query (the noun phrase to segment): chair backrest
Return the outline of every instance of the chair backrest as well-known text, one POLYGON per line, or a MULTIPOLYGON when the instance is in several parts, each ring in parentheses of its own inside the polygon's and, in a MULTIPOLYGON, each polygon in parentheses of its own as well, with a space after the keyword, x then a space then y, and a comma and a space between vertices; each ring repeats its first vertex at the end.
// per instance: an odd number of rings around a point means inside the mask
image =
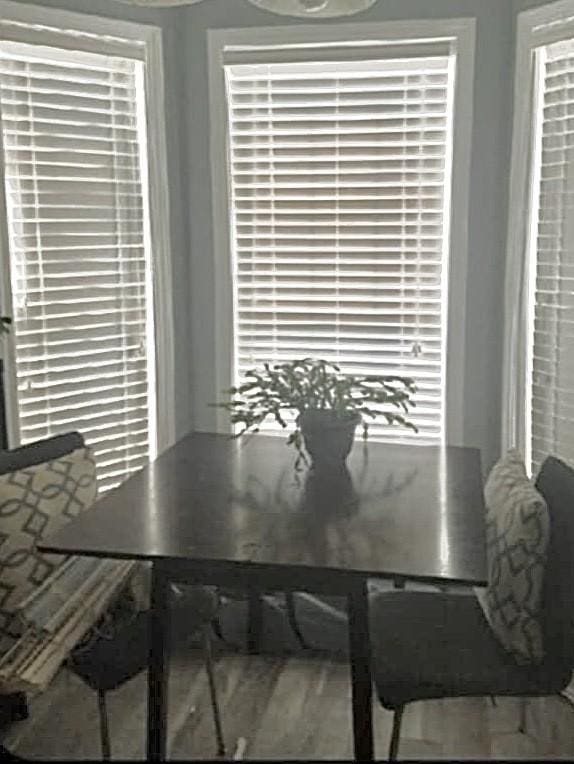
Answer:
POLYGON ((549 510, 551 525, 550 540, 542 596, 542 621, 545 649, 550 659, 574 669, 574 470, 555 457, 548 457, 543 464, 536 480, 536 488, 544 496, 549 510))
POLYGON ((37 465, 69 454, 85 445, 83 436, 78 432, 69 432, 38 441, 10 450, 0 451, 0 475, 37 465))

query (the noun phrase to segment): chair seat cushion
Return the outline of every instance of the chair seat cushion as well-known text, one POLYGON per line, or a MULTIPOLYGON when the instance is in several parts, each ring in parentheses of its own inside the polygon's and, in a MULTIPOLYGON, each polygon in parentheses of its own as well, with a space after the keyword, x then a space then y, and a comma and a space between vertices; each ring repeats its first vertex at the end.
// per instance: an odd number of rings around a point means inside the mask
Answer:
POLYGON ((375 684, 380 701, 386 708, 393 709, 412 701, 445 697, 501 695, 543 695, 557 693, 569 683, 570 669, 547 658, 538 664, 518 665, 513 657, 502 648, 492 632, 474 594, 411 592, 407 591, 378 594, 371 602, 371 637, 375 684))
POLYGON ((148 644, 149 615, 145 612, 140 612, 130 622, 123 624, 111 638, 102 637, 92 641, 87 647, 74 650, 68 662, 68 667, 94 690, 107 691, 115 689, 141 672, 147 667, 149 650, 148 644))
POLYGON ((181 628, 187 634, 192 634, 204 624, 208 623, 215 617, 218 607, 219 600, 215 589, 207 586, 171 584, 171 617, 174 630, 181 628))
MULTIPOLYGON (((81 646, 73 652, 68 662, 68 667, 94 690, 107 691, 115 689, 138 674, 147 667, 149 654, 148 640, 149 626, 149 612, 141 611, 128 618, 120 617, 120 621, 109 637, 104 636, 90 639, 86 646, 81 646)), ((208 624, 215 614, 218 600, 212 590, 206 587, 192 586, 178 587, 172 586, 171 617, 173 631, 191 636, 204 624, 208 624)))

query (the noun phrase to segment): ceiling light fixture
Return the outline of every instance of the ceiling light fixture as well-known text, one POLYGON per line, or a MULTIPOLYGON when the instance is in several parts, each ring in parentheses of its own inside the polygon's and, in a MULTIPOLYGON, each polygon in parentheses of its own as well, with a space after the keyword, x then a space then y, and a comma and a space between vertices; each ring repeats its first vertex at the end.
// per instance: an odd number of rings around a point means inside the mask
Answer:
POLYGON ((352 15, 367 9, 374 4, 377 0, 249 0, 253 5, 276 14, 302 17, 323 18, 352 15))
POLYGON ((117 2, 144 7, 163 8, 179 6, 190 5, 204 1, 202 0, 116 0, 117 2))
MULTIPOLYGON (((378 0, 248 0, 256 7, 276 14, 312 18, 326 18, 353 15, 369 8, 378 0)), ((118 0, 122 2, 141 6, 154 7, 171 7, 196 4, 205 0, 118 0)))

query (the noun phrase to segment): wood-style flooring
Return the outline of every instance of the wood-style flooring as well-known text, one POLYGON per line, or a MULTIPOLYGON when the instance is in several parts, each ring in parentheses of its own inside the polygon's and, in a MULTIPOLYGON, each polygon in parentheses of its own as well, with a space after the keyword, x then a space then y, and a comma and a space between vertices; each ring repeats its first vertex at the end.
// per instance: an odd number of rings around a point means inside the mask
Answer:
MULTIPOLYGON (((348 669, 345 663, 306 657, 280 658, 218 652, 216 670, 226 739, 231 750, 238 737, 247 737, 246 759, 348 759, 351 755, 351 711, 348 669)), ((519 700, 499 698, 494 706, 489 699, 461 699, 411 704, 405 712, 399 757, 423 759, 490 758, 498 760, 509 758, 574 758, 574 708, 556 698, 528 700, 527 734, 518 733, 519 700)), ((45 694, 32 699, 30 719, 13 724, 2 742, 23 757, 65 760, 98 759, 100 755, 96 695, 63 668, 45 694)), ((171 658, 169 756, 174 759, 206 759, 214 757, 215 748, 207 682, 200 651, 188 648, 171 658)), ((146 710, 146 675, 142 674, 108 696, 113 758, 143 759, 146 710)), ((392 715, 375 705, 376 756, 386 758, 392 715)))

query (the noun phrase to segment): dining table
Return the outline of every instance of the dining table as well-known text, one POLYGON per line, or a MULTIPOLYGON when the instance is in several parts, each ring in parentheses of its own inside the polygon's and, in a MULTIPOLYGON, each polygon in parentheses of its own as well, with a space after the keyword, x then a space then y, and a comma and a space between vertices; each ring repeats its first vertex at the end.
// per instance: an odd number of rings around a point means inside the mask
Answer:
POLYGON ((400 588, 414 581, 439 587, 486 585, 485 519, 480 452, 474 448, 439 445, 393 444, 356 440, 346 462, 317 469, 296 464, 296 454, 280 436, 259 434, 236 438, 223 434, 191 432, 113 490, 102 495, 91 507, 37 547, 44 552, 147 561, 151 565, 150 634, 148 685, 147 754, 150 761, 165 760, 168 717, 167 696, 169 668, 170 584, 175 582, 249 591, 304 592, 345 597, 347 606, 354 756, 357 761, 374 761, 369 623, 369 581, 387 578, 400 588))

